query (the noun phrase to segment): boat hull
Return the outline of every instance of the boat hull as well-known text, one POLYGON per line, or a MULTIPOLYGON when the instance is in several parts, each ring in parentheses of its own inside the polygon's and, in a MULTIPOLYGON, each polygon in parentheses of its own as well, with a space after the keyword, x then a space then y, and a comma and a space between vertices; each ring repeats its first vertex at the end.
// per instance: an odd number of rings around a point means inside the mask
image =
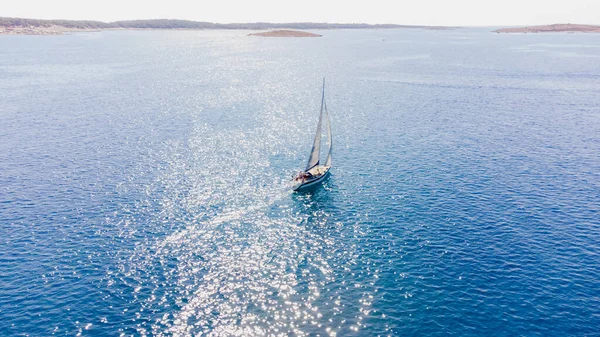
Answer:
POLYGON ((317 188, 322 185, 322 182, 326 180, 329 176, 330 174, 329 169, 323 174, 315 179, 298 185, 293 188, 293 191, 298 192, 306 192, 311 191, 317 188))

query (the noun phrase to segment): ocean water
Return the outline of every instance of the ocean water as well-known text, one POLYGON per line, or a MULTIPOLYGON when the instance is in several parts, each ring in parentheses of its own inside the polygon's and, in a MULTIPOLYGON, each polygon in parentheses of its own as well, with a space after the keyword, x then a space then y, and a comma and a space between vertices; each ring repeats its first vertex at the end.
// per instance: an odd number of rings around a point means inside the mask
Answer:
POLYGON ((246 31, 116 31, 57 36, 0 36, 0 336, 231 336, 449 336, 600 336, 600 41, 598 35, 574 34, 501 35, 484 28, 449 30, 330 30, 320 38, 287 39, 248 37, 246 31), (317 120, 323 75, 327 78, 326 95, 332 121, 334 147, 332 177, 311 195, 291 193, 289 177, 305 165, 317 120))

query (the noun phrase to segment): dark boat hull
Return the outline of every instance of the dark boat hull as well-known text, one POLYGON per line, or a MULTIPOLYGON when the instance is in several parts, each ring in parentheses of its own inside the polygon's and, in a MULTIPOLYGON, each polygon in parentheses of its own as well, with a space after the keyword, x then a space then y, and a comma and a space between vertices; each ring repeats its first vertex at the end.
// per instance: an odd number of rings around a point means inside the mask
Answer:
POLYGON ((320 176, 313 180, 308 181, 298 185, 293 188, 293 191, 300 192, 304 192, 311 191, 317 188, 322 185, 322 182, 326 180, 329 176, 330 175, 329 168, 324 174, 320 176))

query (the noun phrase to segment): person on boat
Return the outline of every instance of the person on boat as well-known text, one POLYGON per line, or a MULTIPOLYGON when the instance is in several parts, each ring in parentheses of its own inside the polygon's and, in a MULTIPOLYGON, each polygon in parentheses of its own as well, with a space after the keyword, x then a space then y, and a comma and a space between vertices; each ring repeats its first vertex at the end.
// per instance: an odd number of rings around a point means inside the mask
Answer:
POLYGON ((300 181, 303 182, 312 177, 312 174, 309 172, 298 172, 298 173, 295 178, 296 181, 300 181))

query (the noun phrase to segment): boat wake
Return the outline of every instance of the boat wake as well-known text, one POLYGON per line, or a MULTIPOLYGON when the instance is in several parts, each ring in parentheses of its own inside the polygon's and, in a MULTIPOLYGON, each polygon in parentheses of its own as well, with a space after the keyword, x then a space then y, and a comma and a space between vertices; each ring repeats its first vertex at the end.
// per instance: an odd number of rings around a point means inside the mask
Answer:
POLYGON ((364 306, 369 304, 366 292, 353 299, 344 297, 346 285, 338 280, 336 273, 357 258, 353 248, 341 241, 342 223, 336 223, 322 205, 308 197, 290 198, 289 179, 278 177, 267 156, 285 141, 285 137, 275 138, 267 136, 274 131, 268 127, 251 130, 225 130, 218 132, 203 124, 197 128, 188 145, 173 142, 159 155, 166 164, 157 183, 162 187, 150 190, 148 198, 154 197, 153 191, 162 190, 158 211, 153 209, 149 226, 167 223, 165 235, 138 244, 130 256, 123 256, 114 286, 134 293, 135 303, 131 303, 131 310, 135 312, 137 333, 160 336, 181 335, 309 335, 317 333, 334 335, 342 329, 361 325, 338 314, 354 310, 358 318, 364 306), (224 158, 213 150, 227 148, 231 155, 224 158))

